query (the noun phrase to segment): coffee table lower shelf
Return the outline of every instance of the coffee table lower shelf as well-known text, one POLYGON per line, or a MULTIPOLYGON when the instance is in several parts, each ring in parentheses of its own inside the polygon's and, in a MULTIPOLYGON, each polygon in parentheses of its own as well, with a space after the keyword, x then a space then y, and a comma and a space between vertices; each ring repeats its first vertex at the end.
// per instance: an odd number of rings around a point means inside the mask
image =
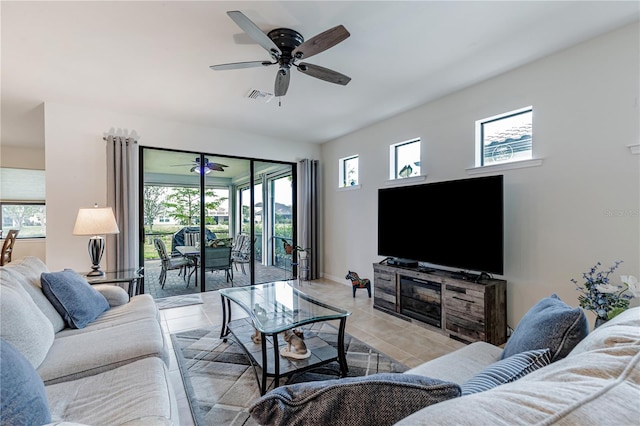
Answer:
POLYGON ((338 351, 334 346, 317 336, 305 336, 304 340, 307 347, 311 352, 311 356, 305 359, 293 359, 279 355, 280 349, 286 347, 287 343, 282 338, 278 339, 278 334, 262 334, 262 344, 253 343, 252 336, 255 330, 251 321, 247 318, 231 321, 228 325, 228 329, 231 333, 233 338, 245 352, 251 364, 262 395, 266 393, 268 377, 274 377, 274 388, 279 386, 279 379, 296 373, 303 372, 334 361, 340 362, 341 368, 341 376, 346 376, 348 369, 345 361, 341 362, 338 351), (274 348, 274 340, 278 348, 276 359, 274 348), (262 370, 261 379, 258 374, 257 367, 262 370))

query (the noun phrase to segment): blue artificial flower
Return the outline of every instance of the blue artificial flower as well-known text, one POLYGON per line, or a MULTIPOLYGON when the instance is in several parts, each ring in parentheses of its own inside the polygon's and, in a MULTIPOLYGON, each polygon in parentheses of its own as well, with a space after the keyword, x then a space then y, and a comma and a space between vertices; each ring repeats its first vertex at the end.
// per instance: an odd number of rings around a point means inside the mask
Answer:
POLYGON ((636 291, 640 291, 637 282, 633 276, 621 276, 624 286, 617 286, 610 284, 610 280, 609 275, 618 268, 622 261, 616 261, 607 271, 598 271, 602 263, 598 262, 587 273, 583 273, 584 285, 579 285, 576 279, 571 279, 572 283, 576 284, 576 289, 581 293, 578 298, 581 308, 594 311, 598 318, 607 320, 612 318, 629 307, 629 301, 636 296, 636 291), (626 291, 631 291, 631 295, 626 291))

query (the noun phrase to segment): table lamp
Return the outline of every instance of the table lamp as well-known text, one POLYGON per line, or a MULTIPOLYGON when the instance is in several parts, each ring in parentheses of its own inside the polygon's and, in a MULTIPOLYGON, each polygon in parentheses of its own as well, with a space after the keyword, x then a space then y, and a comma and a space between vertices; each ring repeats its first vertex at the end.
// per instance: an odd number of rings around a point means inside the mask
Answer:
POLYGON ((105 243, 104 238, 100 235, 115 234, 119 233, 119 229, 117 224, 111 207, 98 208, 97 204, 92 208, 80 208, 78 213, 73 232, 73 235, 91 235, 88 245, 88 251, 92 263, 91 270, 86 276, 92 277, 105 275, 100 269, 100 262, 104 251, 105 243))

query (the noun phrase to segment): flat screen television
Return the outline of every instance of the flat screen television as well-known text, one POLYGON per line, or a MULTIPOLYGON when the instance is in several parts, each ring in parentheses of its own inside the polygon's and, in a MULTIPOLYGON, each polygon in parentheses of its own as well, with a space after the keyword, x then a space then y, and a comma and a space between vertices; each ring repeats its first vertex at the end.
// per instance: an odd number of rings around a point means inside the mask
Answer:
POLYGON ((404 259, 457 269, 463 272, 476 272, 503 275, 503 175, 498 175, 399 187, 383 188, 378 190, 378 255, 393 258, 404 259))

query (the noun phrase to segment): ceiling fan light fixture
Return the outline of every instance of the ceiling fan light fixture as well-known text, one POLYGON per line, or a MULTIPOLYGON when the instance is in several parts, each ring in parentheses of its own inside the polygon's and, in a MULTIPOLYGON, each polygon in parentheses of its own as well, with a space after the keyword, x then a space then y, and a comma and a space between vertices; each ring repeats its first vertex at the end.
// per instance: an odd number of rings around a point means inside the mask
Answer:
MULTIPOLYGON (((199 174, 201 173, 200 166, 193 166, 190 170, 191 172, 199 174)), ((205 166, 204 169, 204 173, 205 175, 211 173, 212 170, 209 167, 205 166)))

